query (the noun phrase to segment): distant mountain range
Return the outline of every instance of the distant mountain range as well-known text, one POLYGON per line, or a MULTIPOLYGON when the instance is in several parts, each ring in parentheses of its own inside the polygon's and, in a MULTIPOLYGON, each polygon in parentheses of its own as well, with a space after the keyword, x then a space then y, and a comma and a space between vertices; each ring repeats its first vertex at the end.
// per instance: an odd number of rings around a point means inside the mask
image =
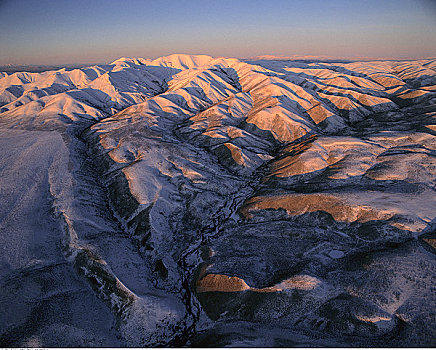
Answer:
POLYGON ((0 71, 9 73, 22 72, 24 71, 37 73, 47 71, 54 70, 58 70, 63 68, 70 69, 75 69, 85 67, 91 64, 78 64, 56 65, 26 65, 8 64, 6 65, 0 65, 0 71))

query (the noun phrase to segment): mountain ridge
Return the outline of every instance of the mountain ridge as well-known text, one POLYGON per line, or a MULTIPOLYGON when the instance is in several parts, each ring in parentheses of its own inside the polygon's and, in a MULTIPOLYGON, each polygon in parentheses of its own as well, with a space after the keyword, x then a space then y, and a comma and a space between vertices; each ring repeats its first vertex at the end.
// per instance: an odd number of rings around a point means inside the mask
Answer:
MULTIPOLYGON (((6 276, 24 276, 24 267, 14 261, 14 249, 23 261, 42 262, 48 266, 59 261, 74 270, 75 285, 80 290, 88 286, 87 307, 105 308, 112 326, 99 319, 95 326, 85 330, 68 315, 61 321, 75 329, 65 343, 52 331, 64 327, 48 316, 47 323, 36 327, 31 335, 18 335, 5 342, 10 334, 20 334, 31 318, 25 314, 0 324, 1 343, 24 346, 40 338, 40 346, 81 344, 102 345, 105 333, 117 338, 123 346, 164 346, 238 344, 238 339, 251 340, 251 345, 306 344, 345 346, 402 346, 406 344, 433 345, 432 283, 436 266, 430 243, 435 229, 436 127, 436 60, 349 62, 307 62, 283 60, 246 60, 182 54, 153 59, 121 58, 109 64, 39 73, 17 73, 0 76, 0 140, 8 156, 0 157, 5 184, 12 186, 11 173, 39 173, 21 193, 2 192, 6 203, 18 203, 22 197, 37 198, 32 189, 49 188, 47 200, 40 198, 43 208, 52 206, 56 223, 51 224, 49 235, 34 236, 31 225, 24 232, 43 248, 27 252, 16 246, 2 261, 2 282, 9 294, 14 287, 6 276), (13 162, 11 170, 6 171, 15 151, 7 134, 16 133, 23 151, 29 164, 13 162), (46 247, 58 236, 64 237, 55 257, 46 247), (38 159, 44 159, 50 170, 38 167, 38 159), (237 325, 230 331, 227 324, 237 325)), ((6 231, 5 240, 13 248, 20 231, 14 220, 0 221, 6 231)), ((0 218, 30 215, 32 206, 6 206, 0 218)), ((24 287, 23 294, 36 302, 43 297, 24 287)), ((43 286, 35 274, 23 280, 43 286)), ((41 211, 41 218, 53 220, 52 211, 41 211)), ((74 297, 66 305, 77 311, 74 297)), ((49 298, 48 303, 56 310, 56 300, 49 298)))

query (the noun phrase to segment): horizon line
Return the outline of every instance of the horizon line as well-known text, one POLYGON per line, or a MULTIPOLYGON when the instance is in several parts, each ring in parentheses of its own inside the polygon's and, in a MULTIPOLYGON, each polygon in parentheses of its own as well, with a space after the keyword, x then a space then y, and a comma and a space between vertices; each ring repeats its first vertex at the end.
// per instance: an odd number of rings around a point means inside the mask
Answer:
POLYGON ((366 56, 349 56, 313 55, 274 55, 268 54, 245 57, 229 56, 220 56, 218 55, 214 56, 202 53, 195 54, 181 53, 173 53, 166 55, 149 57, 141 56, 121 56, 113 60, 102 62, 104 61, 77 62, 43 63, 0 63, 0 67, 17 67, 24 66, 45 67, 54 66, 59 67, 64 65, 69 66, 78 65, 82 66, 91 65, 102 65, 111 64, 116 61, 122 59, 140 59, 140 58, 153 61, 154 60, 175 55, 198 56, 208 56, 215 59, 223 58, 228 59, 232 58, 242 60, 323 60, 327 61, 332 60, 366 61, 389 61, 393 60, 398 61, 406 61, 421 60, 436 59, 436 56, 403 57, 387 56, 382 57, 366 56))

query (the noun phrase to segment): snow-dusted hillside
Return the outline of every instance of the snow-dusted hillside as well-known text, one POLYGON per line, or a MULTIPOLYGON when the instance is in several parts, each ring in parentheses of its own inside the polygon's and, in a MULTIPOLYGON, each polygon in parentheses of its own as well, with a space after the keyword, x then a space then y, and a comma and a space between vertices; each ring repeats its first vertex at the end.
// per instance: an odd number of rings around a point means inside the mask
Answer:
POLYGON ((0 262, 0 344, 4 346, 295 346, 435 346, 436 211, 436 60, 351 62, 214 58, 207 56, 173 55, 152 60, 124 57, 108 65, 35 73, 0 73, 0 236, 2 252, 0 262))

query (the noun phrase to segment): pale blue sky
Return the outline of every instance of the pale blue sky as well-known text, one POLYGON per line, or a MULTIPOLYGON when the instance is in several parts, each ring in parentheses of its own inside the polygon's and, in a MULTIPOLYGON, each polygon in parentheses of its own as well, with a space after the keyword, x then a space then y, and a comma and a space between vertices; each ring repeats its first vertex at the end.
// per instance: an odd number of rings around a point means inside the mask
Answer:
POLYGON ((52 64, 108 62, 123 56, 151 58, 174 53, 205 54, 216 56, 248 57, 267 54, 276 55, 302 55, 357 56, 412 58, 436 56, 436 0, 218 0, 141 0, 0 0, 0 64, 52 64))

